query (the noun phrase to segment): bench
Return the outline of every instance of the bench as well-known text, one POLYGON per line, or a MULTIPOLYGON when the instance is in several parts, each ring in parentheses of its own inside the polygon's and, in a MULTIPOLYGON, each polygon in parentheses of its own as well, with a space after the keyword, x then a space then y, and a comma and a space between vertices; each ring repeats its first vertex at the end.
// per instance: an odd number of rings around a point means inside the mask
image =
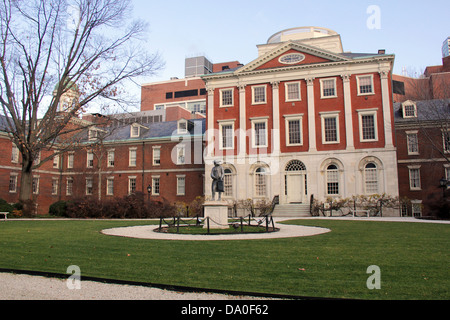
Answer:
POLYGON ((10 213, 8 212, 0 212, 0 215, 4 215, 4 221, 8 220, 7 219, 7 215, 10 213))
POLYGON ((352 213, 353 217, 355 217, 357 213, 362 213, 366 215, 368 218, 369 216, 369 210, 358 209, 354 210, 355 209, 350 209, 350 210, 352 213))

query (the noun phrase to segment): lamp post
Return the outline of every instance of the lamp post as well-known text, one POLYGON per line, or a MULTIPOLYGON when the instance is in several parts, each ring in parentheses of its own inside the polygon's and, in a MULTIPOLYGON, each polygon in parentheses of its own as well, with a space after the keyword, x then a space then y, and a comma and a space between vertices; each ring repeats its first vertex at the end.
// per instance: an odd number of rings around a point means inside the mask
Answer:
POLYGON ((443 198, 447 197, 446 196, 446 193, 445 193, 447 186, 449 182, 446 178, 442 177, 439 182, 440 184, 440 186, 443 190, 443 198))

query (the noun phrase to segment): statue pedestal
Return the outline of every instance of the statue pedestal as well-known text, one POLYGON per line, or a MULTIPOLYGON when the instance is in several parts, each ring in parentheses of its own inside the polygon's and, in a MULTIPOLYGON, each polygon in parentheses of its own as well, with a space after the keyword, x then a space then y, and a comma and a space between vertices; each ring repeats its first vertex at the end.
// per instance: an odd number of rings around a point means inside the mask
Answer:
POLYGON ((208 216, 209 218, 209 229, 228 229, 228 203, 225 201, 205 201, 204 206, 204 216, 205 220, 204 223, 204 228, 208 228, 208 216))

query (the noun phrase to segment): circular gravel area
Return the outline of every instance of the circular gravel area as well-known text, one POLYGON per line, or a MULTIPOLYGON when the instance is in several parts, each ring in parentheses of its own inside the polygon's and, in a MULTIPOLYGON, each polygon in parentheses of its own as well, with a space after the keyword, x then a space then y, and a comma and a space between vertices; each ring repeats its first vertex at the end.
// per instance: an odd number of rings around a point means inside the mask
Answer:
POLYGON ((265 233, 229 234, 207 235, 193 235, 181 234, 163 233, 154 231, 158 226, 154 225, 127 227, 115 228, 102 230, 103 234, 108 235, 143 239, 164 240, 202 241, 225 240, 241 240, 264 239, 299 237, 312 236, 329 232, 332 230, 325 228, 293 225, 281 224, 277 224, 274 226, 280 230, 276 232, 265 233))

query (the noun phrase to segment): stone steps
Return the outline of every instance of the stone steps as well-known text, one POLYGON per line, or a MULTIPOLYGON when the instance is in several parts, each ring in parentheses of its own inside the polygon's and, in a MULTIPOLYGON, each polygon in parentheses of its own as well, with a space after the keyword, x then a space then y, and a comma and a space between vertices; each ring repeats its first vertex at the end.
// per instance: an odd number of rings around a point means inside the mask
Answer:
POLYGON ((308 204, 281 204, 283 205, 278 204, 277 206, 276 204, 274 211, 272 215, 274 217, 307 217, 311 216, 310 213, 310 205, 308 204))

